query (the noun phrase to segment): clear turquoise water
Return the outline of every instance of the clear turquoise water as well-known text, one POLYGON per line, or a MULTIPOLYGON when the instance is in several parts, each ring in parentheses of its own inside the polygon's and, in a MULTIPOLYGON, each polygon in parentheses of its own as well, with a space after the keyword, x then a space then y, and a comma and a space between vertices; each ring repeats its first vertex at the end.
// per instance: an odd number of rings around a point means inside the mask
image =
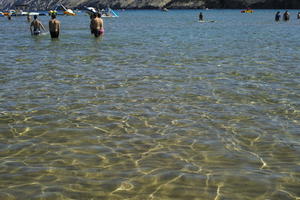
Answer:
MULTIPOLYGON (((274 23, 275 10, 258 10, 251 14, 241 14, 239 10, 212 10, 202 11, 206 20, 216 20, 216 23, 197 23, 199 10, 173 10, 166 12, 144 10, 119 12, 120 18, 105 18, 105 35, 101 40, 90 36, 88 16, 81 14, 75 17, 59 16, 62 24, 60 40, 51 40, 49 34, 31 38, 26 17, 18 17, 9 22, 6 18, 0 18, 0 170, 0 199, 160 199, 232 200, 300 199, 300 64, 300 20, 296 20, 296 10, 291 11, 291 22, 274 23)), ((48 16, 41 17, 42 22, 47 26, 48 16)))

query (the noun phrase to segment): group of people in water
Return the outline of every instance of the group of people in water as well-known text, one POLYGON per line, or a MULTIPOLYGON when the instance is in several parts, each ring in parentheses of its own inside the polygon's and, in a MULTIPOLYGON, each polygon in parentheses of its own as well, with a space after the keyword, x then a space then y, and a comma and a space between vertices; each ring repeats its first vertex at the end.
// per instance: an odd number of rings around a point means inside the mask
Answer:
MULTIPOLYGON (((290 13, 287 11, 286 10, 283 14, 283 20, 285 21, 289 21, 290 19, 290 13)), ((278 11, 275 15, 275 21, 280 21, 281 17, 280 11, 278 11)), ((297 19, 300 19, 300 12, 298 12, 297 17, 297 19)))
MULTIPOLYGON (((90 15, 90 19, 91 19, 90 23, 90 27, 91 33, 92 34, 96 37, 102 36, 104 33, 104 23, 101 17, 101 13, 97 12, 90 15)), ((60 29, 60 21, 56 19, 56 15, 57 14, 53 13, 51 14, 51 18, 49 21, 49 31, 52 39, 53 38, 57 38, 59 37, 60 29)), ((32 35, 39 35, 43 29, 45 32, 46 30, 42 23, 37 18, 39 17, 36 15, 34 15, 34 19, 31 21, 31 16, 29 15, 28 14, 27 19, 30 23, 31 22, 30 26, 30 30, 32 35)), ((283 20, 285 21, 289 21, 290 19, 290 13, 286 10, 283 15, 283 20)), ((275 21, 280 21, 281 17, 280 11, 278 11, 275 16, 275 21)), ((203 21, 205 19, 201 11, 199 14, 199 21, 203 21)), ((300 19, 300 12, 298 12, 297 17, 297 19, 300 19)), ((11 16, 8 16, 9 21, 11 18, 11 16)))
MULTIPOLYGON (((60 21, 56 19, 56 15, 52 13, 51 18, 49 21, 49 31, 52 39, 53 38, 57 38, 59 37, 60 27, 60 21)), ((46 31, 46 30, 42 23, 37 19, 37 15, 34 15, 34 18, 30 25, 30 31, 32 35, 40 35, 41 31, 41 30, 46 31)), ((30 16, 27 17, 28 21, 30 21, 30 16)))
MULTIPOLYGON (((101 17, 101 13, 95 13, 91 15, 90 19, 91 19, 90 23, 90 27, 91 33, 92 34, 96 37, 102 36, 104 33, 104 23, 101 17)), ((46 31, 46 30, 41 21, 39 20, 37 15, 34 15, 34 18, 31 22, 31 20, 31 16, 29 15, 28 14, 27 19, 30 22, 30 31, 32 35, 40 35, 41 33, 41 31, 46 31)), ((54 14, 51 14, 51 18, 49 21, 49 30, 51 38, 57 38, 59 37, 60 29, 60 21, 56 19, 56 14, 52 13, 54 14)))
MULTIPOLYGON (((289 21, 290 19, 290 13, 287 11, 285 11, 283 15, 283 20, 285 21, 289 21)), ((281 17, 280 11, 278 11, 275 16, 275 21, 280 21, 281 17)), ((199 16, 199 21, 204 21, 204 17, 202 13, 203 12, 200 12, 198 18, 199 16)), ((298 12, 297 17, 297 19, 300 19, 300 12, 298 12)))

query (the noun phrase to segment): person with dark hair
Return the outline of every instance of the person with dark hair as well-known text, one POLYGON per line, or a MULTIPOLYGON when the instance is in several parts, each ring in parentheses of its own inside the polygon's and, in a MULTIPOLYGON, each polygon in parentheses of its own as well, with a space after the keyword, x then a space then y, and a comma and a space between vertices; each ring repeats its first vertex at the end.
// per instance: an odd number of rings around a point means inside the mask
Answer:
POLYGON ((290 17, 290 15, 288 11, 286 11, 283 15, 283 20, 285 21, 289 21, 290 17))
POLYGON ((42 28, 45 32, 45 29, 42 23, 37 19, 37 15, 34 15, 34 20, 31 22, 30 29, 32 35, 39 35, 41 31, 42 28), (33 31, 32 29, 33 26, 33 31))
POLYGON ((92 24, 93 21, 96 17, 96 13, 94 13, 90 15, 90 21, 91 19, 90 24, 90 28, 91 34, 94 34, 93 23, 92 24))
POLYGON ((60 27, 60 21, 56 19, 56 14, 53 13, 51 16, 51 19, 49 21, 49 29, 51 37, 52 38, 57 38, 59 37, 60 27))
POLYGON ((98 37, 103 35, 104 33, 104 25, 103 21, 101 17, 101 13, 95 13, 95 15, 93 19, 92 19, 90 24, 91 32, 91 33, 95 35, 95 37, 98 37))
POLYGON ((199 14, 199 21, 203 21, 204 19, 203 20, 203 15, 201 11, 199 14))
POLYGON ((300 19, 300 12, 298 12, 297 17, 297 19, 300 19))
POLYGON ((275 16, 275 21, 280 21, 281 16, 279 11, 278 11, 275 16))

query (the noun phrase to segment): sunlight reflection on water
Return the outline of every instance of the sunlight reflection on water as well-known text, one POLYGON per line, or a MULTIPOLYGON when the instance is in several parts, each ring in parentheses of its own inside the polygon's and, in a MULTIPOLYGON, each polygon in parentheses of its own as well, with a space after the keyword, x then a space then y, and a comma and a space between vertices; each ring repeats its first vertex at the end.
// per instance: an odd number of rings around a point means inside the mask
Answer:
MULTIPOLYGON (((48 34, 38 37, 30 37, 26 19, 19 17, 10 21, 0 17, 0 22, 7 29, 1 29, 0 90, 0 180, 1 186, 0 199, 38 198, 43 199, 226 199, 300 199, 299 155, 300 151, 299 128, 300 109, 299 100, 299 22, 293 19, 288 23, 274 23, 272 10, 261 10, 252 15, 242 15, 236 10, 210 10, 204 12, 206 19, 215 19, 217 23, 197 23, 197 10, 182 10, 163 12, 143 10, 121 12, 118 19, 105 19, 106 35, 101 39, 94 39, 89 32, 89 18, 83 14, 75 17, 58 16, 63 25, 60 40, 51 40, 48 34)), ((43 23, 47 23, 48 17, 40 17, 43 23)))

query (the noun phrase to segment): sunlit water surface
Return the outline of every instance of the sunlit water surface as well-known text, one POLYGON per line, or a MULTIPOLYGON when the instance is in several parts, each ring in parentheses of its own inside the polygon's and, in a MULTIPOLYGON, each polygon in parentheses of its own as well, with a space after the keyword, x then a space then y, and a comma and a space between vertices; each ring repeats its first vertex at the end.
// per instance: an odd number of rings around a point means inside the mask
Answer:
MULTIPOLYGON (((120 18, 105 18, 105 37, 96 39, 89 33, 89 17, 82 13, 76 17, 60 16, 62 30, 60 40, 51 40, 49 33, 38 37, 31 37, 25 16, 14 18, 10 21, 5 18, 0 18, 0 178, 0 199, 136 199, 163 200, 186 199, 209 200, 300 199, 300 20, 296 19, 296 10, 291 11, 291 22, 274 23, 275 10, 259 10, 252 14, 241 14, 239 10, 212 10, 202 11, 206 20, 216 20, 215 23, 197 23, 198 10, 181 10, 165 12, 144 10, 119 12, 120 18)), ((41 21, 47 26, 49 16, 40 16, 41 21)))

